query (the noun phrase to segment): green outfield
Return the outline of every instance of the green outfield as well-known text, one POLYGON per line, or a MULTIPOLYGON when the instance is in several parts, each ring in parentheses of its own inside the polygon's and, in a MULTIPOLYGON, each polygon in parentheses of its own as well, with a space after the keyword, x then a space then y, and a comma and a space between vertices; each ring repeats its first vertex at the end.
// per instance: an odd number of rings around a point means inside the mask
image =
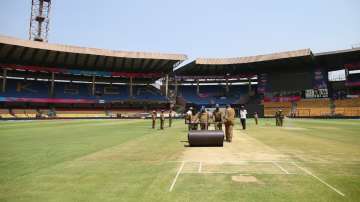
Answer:
POLYGON ((233 143, 225 143, 223 148, 199 148, 187 147, 187 131, 183 120, 174 121, 173 126, 162 131, 151 129, 150 120, 70 120, 11 122, 0 122, 0 201, 32 201, 36 202, 69 201, 137 201, 194 201, 198 202, 225 201, 360 201, 360 120, 286 120, 284 128, 276 128, 273 119, 262 119, 257 127, 250 118, 247 131, 243 131, 236 124, 233 143))

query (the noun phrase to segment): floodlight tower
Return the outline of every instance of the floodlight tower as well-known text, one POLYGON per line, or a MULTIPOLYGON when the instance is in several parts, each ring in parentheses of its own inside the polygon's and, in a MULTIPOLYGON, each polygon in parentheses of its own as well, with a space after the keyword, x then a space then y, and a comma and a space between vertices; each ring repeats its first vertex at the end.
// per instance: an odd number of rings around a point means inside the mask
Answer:
POLYGON ((31 17, 30 21, 29 36, 29 40, 31 40, 43 42, 47 42, 48 40, 48 36, 50 17, 51 0, 32 0, 31 17))

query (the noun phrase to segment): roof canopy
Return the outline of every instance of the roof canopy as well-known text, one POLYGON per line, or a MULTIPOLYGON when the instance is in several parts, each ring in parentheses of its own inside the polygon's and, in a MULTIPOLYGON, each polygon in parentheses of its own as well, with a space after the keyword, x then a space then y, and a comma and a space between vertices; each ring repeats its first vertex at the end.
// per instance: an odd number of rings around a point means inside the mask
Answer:
POLYGON ((237 75, 247 73, 258 73, 258 72, 281 69, 287 68, 286 69, 309 65, 312 59, 312 53, 310 49, 305 49, 301 50, 276 53, 264 55, 252 56, 248 57, 226 58, 199 58, 192 62, 176 70, 174 74, 182 76, 191 75, 195 76, 206 75, 237 75))
POLYGON ((84 70, 110 71, 115 72, 133 72, 156 73, 169 73, 173 71, 174 66, 187 59, 186 55, 180 54, 166 54, 158 53, 138 52, 118 51, 63 45, 52 44, 19 39, 0 35, 0 60, 2 63, 28 65, 44 66, 48 67, 65 68, 72 68, 84 70))
POLYGON ((351 49, 341 50, 336 51, 326 52, 314 54, 315 58, 316 61, 318 65, 326 68, 330 70, 336 70, 341 68, 344 67, 351 69, 358 69, 356 68, 360 66, 360 48, 355 48, 351 49))

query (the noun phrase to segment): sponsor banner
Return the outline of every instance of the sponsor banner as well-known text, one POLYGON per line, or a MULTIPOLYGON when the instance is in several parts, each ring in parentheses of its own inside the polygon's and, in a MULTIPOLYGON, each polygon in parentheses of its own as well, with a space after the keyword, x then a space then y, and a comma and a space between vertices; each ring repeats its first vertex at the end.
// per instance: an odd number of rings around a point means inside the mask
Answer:
POLYGON ((328 93, 328 89, 324 88, 326 89, 311 89, 305 90, 305 98, 327 98, 329 97, 328 93))
POLYGON ((65 69, 49 67, 28 66, 24 66, 11 64, 0 64, 1 67, 6 69, 10 69, 26 71, 39 72, 46 72, 59 73, 75 75, 91 76, 108 77, 114 77, 131 78, 129 77, 138 78, 159 78, 164 76, 164 74, 162 73, 144 73, 122 72, 116 72, 94 71, 88 71, 73 69, 65 69))
POLYGON ((347 77, 347 81, 346 79, 345 85, 351 87, 360 86, 360 74, 356 73, 358 74, 349 74, 347 77))
POLYGON ((355 62, 357 63, 349 63, 344 65, 345 68, 349 70, 359 70, 360 68, 360 62, 355 62))
POLYGON ((200 93, 197 95, 201 98, 208 98, 210 95, 207 93, 200 93))
POLYGON ((69 70, 65 69, 49 67, 45 67, 31 66, 24 66, 12 64, 0 64, 1 67, 8 69, 12 69, 25 71, 40 72, 48 72, 61 73, 65 73, 69 70))
POLYGON ((111 72, 111 76, 116 77, 131 78, 129 77, 136 78, 157 78, 162 77, 165 75, 161 73, 137 73, 121 72, 111 72))
POLYGON ((314 70, 313 84, 313 88, 316 89, 323 89, 327 88, 327 77, 326 73, 321 69, 319 68, 314 70))
POLYGON ((355 82, 353 81, 346 81, 345 85, 349 87, 355 87, 360 86, 360 81, 355 82))
POLYGON ((225 78, 232 79, 236 79, 247 78, 251 78, 257 75, 255 74, 249 73, 251 74, 242 74, 234 75, 224 76, 226 75, 220 76, 216 75, 202 76, 175 76, 176 81, 177 80, 188 79, 227 79, 225 78))
POLYGON ((0 97, 0 101, 3 102, 23 102, 42 103, 54 103, 73 104, 89 104, 98 103, 98 100, 86 99, 69 99, 51 98, 24 98, 6 97, 0 97))
POLYGON ((265 96, 264 98, 264 102, 288 102, 297 101, 301 100, 301 96, 289 96, 273 97, 269 97, 265 96))
POLYGON ((109 77, 112 75, 111 72, 97 71, 92 71, 76 70, 71 70, 69 69, 66 73, 74 75, 92 76, 109 77))

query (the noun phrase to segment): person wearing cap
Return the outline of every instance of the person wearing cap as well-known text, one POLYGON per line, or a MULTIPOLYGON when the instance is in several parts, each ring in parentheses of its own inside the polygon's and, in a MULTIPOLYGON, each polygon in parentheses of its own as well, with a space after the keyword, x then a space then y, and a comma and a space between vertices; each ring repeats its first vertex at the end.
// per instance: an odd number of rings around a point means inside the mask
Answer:
POLYGON ((191 118, 193 113, 193 109, 191 106, 187 112, 186 111, 185 120, 185 124, 188 124, 188 130, 192 129, 191 128, 191 118))
POLYGON ((169 112, 169 127, 173 126, 172 125, 172 112, 173 114, 172 109, 170 109, 169 112))
POLYGON ((156 122, 157 114, 155 110, 153 110, 151 115, 152 119, 152 128, 155 129, 156 122))
POLYGON ((161 110, 160 117, 160 129, 163 130, 164 128, 164 120, 165 122, 164 110, 161 110))
POLYGON ((220 111, 219 106, 220 105, 216 104, 216 108, 213 112, 213 118, 215 129, 216 130, 222 130, 223 115, 224 114, 220 111))
POLYGON ((244 106, 241 106, 240 113, 240 120, 242 125, 242 129, 245 130, 246 128, 246 123, 247 111, 244 106))
POLYGON ((209 119, 209 115, 206 110, 204 105, 203 107, 202 105, 201 110, 198 115, 199 119, 198 117, 200 124, 200 125, 201 130, 206 130, 208 129, 207 125, 208 126, 209 119))
POLYGON ((233 127, 235 122, 235 111, 229 104, 226 106, 225 117, 224 116, 225 131, 226 141, 231 142, 232 142, 233 131, 233 127))

